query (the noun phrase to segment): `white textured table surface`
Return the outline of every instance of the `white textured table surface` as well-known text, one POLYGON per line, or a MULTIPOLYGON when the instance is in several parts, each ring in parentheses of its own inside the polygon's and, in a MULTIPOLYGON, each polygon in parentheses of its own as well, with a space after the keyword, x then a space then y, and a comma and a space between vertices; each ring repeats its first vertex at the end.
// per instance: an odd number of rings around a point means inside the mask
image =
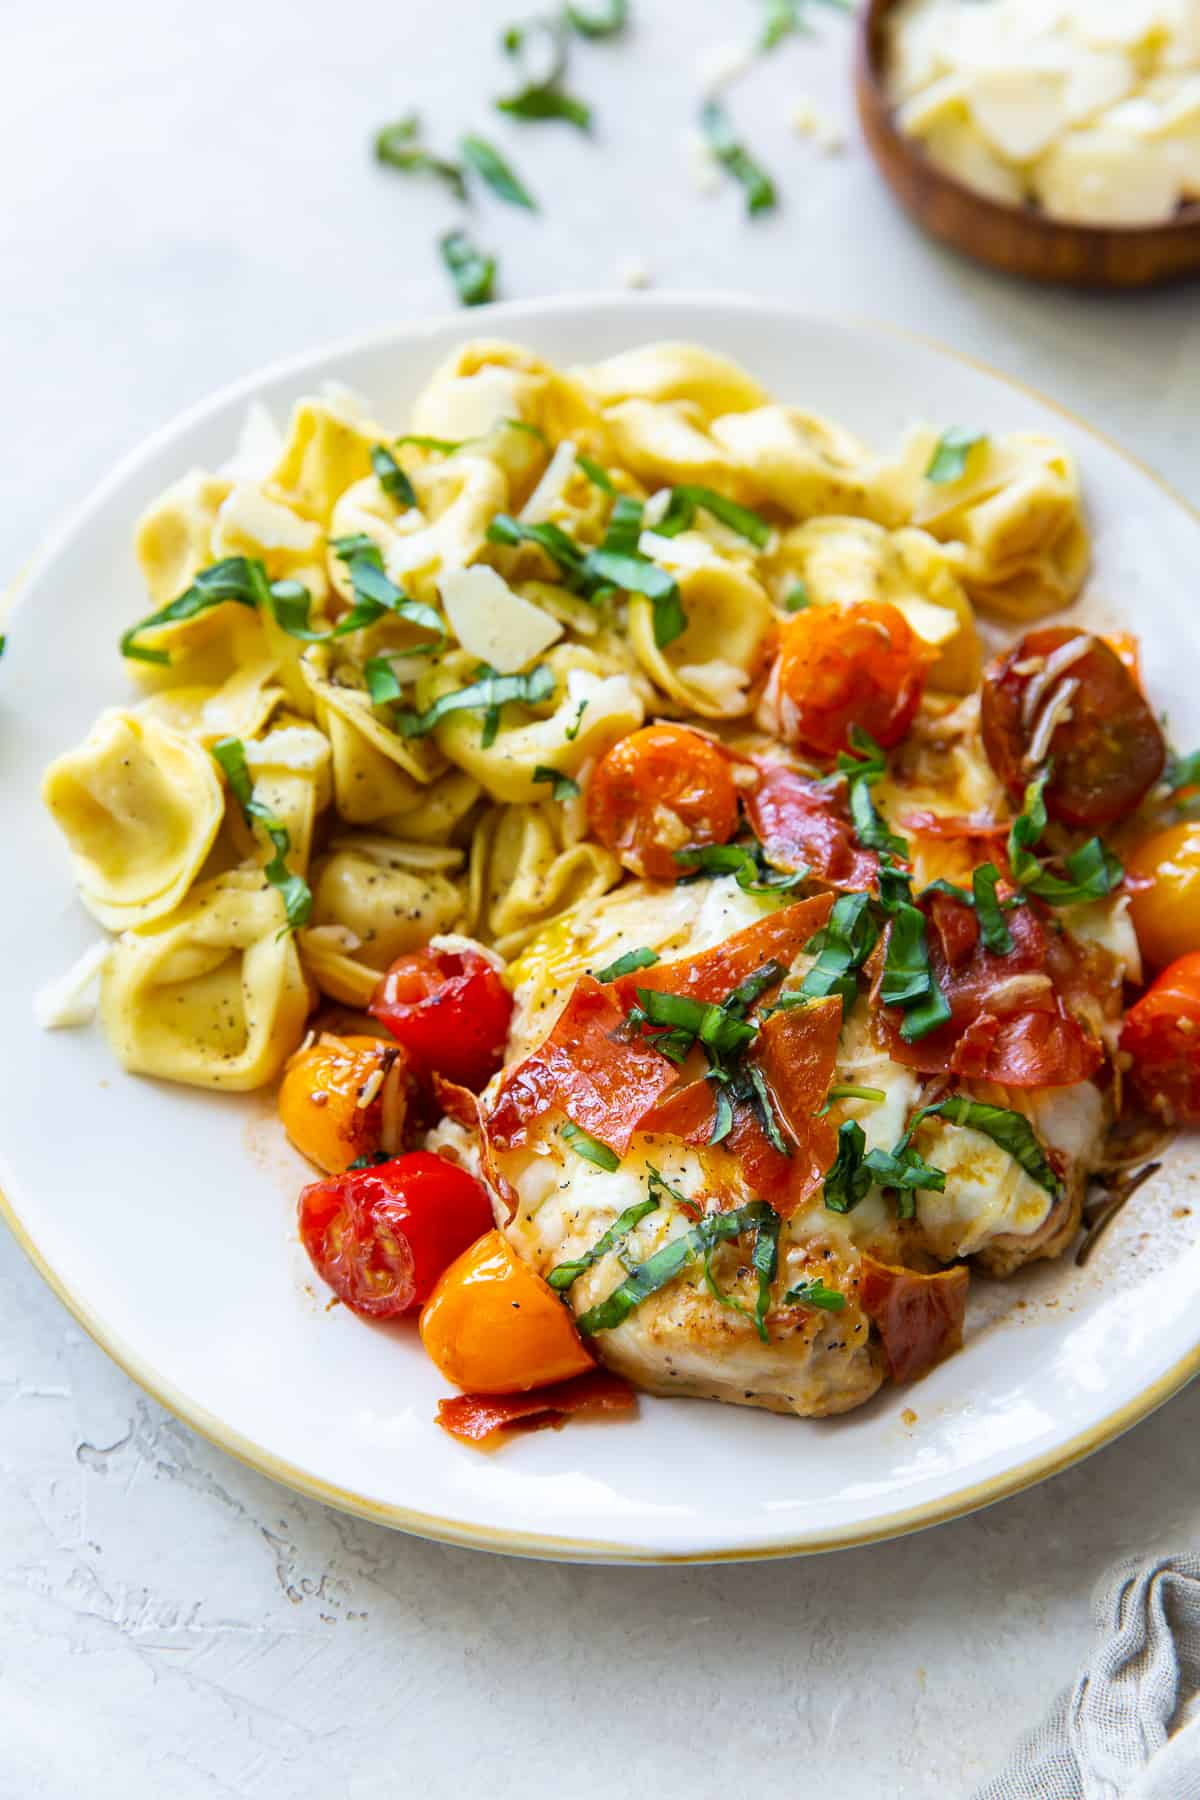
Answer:
MULTIPOLYGON (((1200 1539, 1200 1390, 1193 1389, 1089 1464, 990 1512, 908 1541, 804 1563, 686 1570, 583 1570, 505 1561, 410 1541, 321 1510, 256 1477, 167 1418, 92 1347, 5 1237, 0 1242, 0 1795, 3 1799, 364 1800, 473 1791, 490 1800, 610 1790, 711 1800, 754 1789, 961 1800, 1071 1671, 1086 1636, 1088 1587, 1116 1554, 1200 1539)), ((804 96, 850 119, 847 26, 814 6, 817 37, 782 50, 733 94, 732 108, 785 191, 781 213, 748 225, 733 193, 697 194, 684 145, 704 50, 753 33, 763 0, 640 0, 636 41, 578 51, 572 80, 600 109, 594 144, 554 125, 523 130, 490 121, 485 101, 507 80, 494 53, 496 27, 523 10, 502 0, 342 0, 331 8, 285 0, 64 0, 54 9, 0 0, 7 91, 0 121, 6 244, 0 263, 0 344, 7 443, 0 567, 15 573, 45 528, 142 435, 214 387, 280 354, 447 303, 431 242, 453 213, 438 191, 373 168, 365 151, 369 129, 417 104, 443 143, 475 124, 506 144, 545 206, 538 221, 484 203, 472 229, 501 253, 505 295, 615 287, 622 258, 643 259, 659 285, 742 288, 828 311, 887 316, 1006 368, 1101 424, 1199 501, 1200 312, 1195 288, 1132 302, 1053 296, 1014 287, 934 250, 893 213, 859 148, 825 159, 787 127, 804 96)))

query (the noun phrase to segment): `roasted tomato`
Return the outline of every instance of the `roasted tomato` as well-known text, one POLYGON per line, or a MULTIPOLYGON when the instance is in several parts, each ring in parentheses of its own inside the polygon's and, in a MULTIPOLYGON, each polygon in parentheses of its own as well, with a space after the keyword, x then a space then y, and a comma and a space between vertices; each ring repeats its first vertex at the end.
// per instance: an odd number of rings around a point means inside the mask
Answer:
POLYGON ((1053 762, 1044 802, 1050 816, 1070 826, 1090 829, 1113 823, 1135 808, 1163 773, 1166 751, 1161 731, 1137 681, 1118 653, 1104 640, 1066 625, 1035 629, 985 671, 982 693, 982 733, 988 759, 1014 799, 1020 798, 1037 765, 1053 762), (1047 737, 1043 725, 1047 706, 1063 712, 1047 737))
POLYGON ((1131 1082, 1144 1103, 1167 1115, 1172 1122, 1187 1125, 1200 1125, 1200 953, 1191 953, 1172 963, 1127 1014, 1119 1047, 1132 1058, 1131 1082))
POLYGON ((674 853, 691 845, 725 844, 735 833, 738 821, 737 791, 728 759, 706 737, 680 726, 664 724, 638 730, 617 744, 604 756, 590 779, 587 804, 589 825, 596 837, 617 854, 626 868, 645 878, 672 882, 682 873, 674 853))
POLYGON ((383 1151, 392 1156, 401 1148, 412 1082, 407 1053, 400 1046, 361 1036, 343 1038, 323 1033, 313 1044, 297 1052, 288 1063, 279 1091, 279 1115, 295 1148, 329 1174, 341 1173, 359 1158, 383 1151))
POLYGON ((1133 892, 1130 912, 1144 957, 1158 969, 1200 947, 1200 822, 1190 820, 1162 830, 1143 840, 1125 861, 1128 874, 1149 879, 1153 885, 1133 892))
POLYGON ((371 1168, 340 1175, 311 1184, 301 1192, 298 1209, 299 1236, 317 1272, 347 1306, 364 1317, 395 1317, 423 1303, 448 1265, 493 1225, 491 1206, 485 1189, 470 1173, 442 1156, 416 1151, 371 1168))
POLYGON ((425 1349, 443 1375, 455 1385, 474 1394, 519 1393, 574 1377, 595 1366, 564 1303, 535 1271, 517 1255, 501 1232, 493 1231, 472 1245, 445 1272, 421 1313, 420 1330, 425 1349))
POLYGON ((790 619, 782 629, 779 656, 767 690, 775 699, 781 736, 788 742, 828 759, 850 748, 850 727, 860 725, 885 748, 897 745, 908 733, 921 699, 932 652, 916 636, 901 613, 889 603, 866 601, 846 607, 814 606, 790 619))
POLYGON ((481 1089, 503 1062, 512 1008, 511 998, 494 966, 483 955, 470 949, 437 951, 428 948, 402 956, 394 962, 375 990, 369 1009, 425 1073, 438 1073, 453 1082, 475 1090, 481 1089))

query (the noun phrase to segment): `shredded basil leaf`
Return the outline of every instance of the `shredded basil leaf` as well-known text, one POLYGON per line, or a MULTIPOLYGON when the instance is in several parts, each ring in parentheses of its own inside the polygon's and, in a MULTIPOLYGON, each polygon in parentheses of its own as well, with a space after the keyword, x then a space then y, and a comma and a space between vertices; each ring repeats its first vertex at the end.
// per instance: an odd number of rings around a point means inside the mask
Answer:
POLYGON ((915 1042, 949 1020, 951 1011, 930 964, 925 915, 912 903, 902 902, 893 911, 881 989, 881 999, 884 1004, 901 1006, 905 1012, 899 1031, 905 1042, 915 1042))
POLYGON ((586 132, 591 124, 591 110, 587 105, 565 91, 562 84, 566 69, 565 35, 559 20, 539 17, 526 25, 507 28, 501 41, 504 52, 520 64, 525 83, 518 92, 495 102, 498 111, 522 121, 563 120, 586 132))
POLYGON ((552 798, 558 802, 566 802, 578 797, 582 791, 579 785, 574 779, 558 770, 539 764, 533 771, 532 780, 534 784, 551 784, 552 798))
POLYGON ((465 201, 467 197, 466 185, 462 169, 458 165, 436 156, 419 144, 419 122, 417 114, 412 114, 379 130, 374 138, 374 153, 377 161, 405 173, 430 173, 443 182, 458 200, 465 201))
POLYGON ((1053 906, 1065 906, 1100 899, 1113 892, 1124 878, 1124 869, 1118 858, 1095 836, 1065 858, 1066 879, 1050 872, 1033 852, 1048 826, 1043 792, 1051 774, 1049 765, 1026 787, 1023 812, 1011 824, 1008 841, 1008 856, 1015 883, 1053 906))
POLYGON ((862 1164, 875 1182, 896 1191, 897 1215, 901 1220, 916 1217, 916 1190, 945 1191, 945 1171, 926 1163, 905 1141, 890 1151, 877 1149, 868 1153, 862 1164))
POLYGON ((126 631, 120 639, 120 651, 125 657, 167 667, 171 659, 167 652, 139 644, 137 640, 148 630, 189 620, 210 609, 230 601, 254 609, 269 602, 270 590, 264 566, 258 559, 237 556, 223 559, 198 572, 189 588, 180 595, 126 631))
POLYGON ((628 24, 629 14, 628 0, 605 0, 599 7, 588 9, 575 4, 568 4, 565 8, 565 18, 573 30, 589 39, 602 39, 619 35, 628 24))
POLYGON ((536 201, 505 159, 490 141, 471 133, 460 140, 460 150, 464 163, 476 172, 500 199, 511 205, 533 212, 539 211, 536 201))
POLYGON ((654 1047, 674 1061, 683 1062, 695 1043, 699 1042, 713 1061, 719 1064, 739 1055, 753 1040, 757 1032, 756 1026, 735 1016, 719 1004, 639 987, 636 991, 641 1023, 659 1028, 647 1034, 654 1047))
POLYGON ((535 545, 556 564, 564 585, 576 592, 582 592, 586 585, 584 578, 584 555, 562 528, 550 522, 527 524, 504 512, 494 516, 487 528, 486 537, 491 542, 514 548, 526 543, 535 545))
POLYGON ((972 895, 983 943, 990 953, 1003 955, 1011 953, 1016 946, 1004 916, 1004 909, 996 894, 1000 873, 994 863, 989 862, 976 867, 972 876, 972 895))
POLYGON ((348 1165, 347 1172, 357 1172, 379 1166, 392 1160, 390 1153, 382 1150, 362 1154, 348 1165))
POLYGON ((509 116, 526 122, 556 120, 567 122, 586 132, 590 129, 592 114, 588 105, 556 86, 527 88, 512 96, 495 102, 497 110, 509 116))
POLYGON ((833 1164, 825 1176, 823 1194, 825 1208, 839 1214, 848 1214, 858 1206, 870 1190, 873 1178, 864 1165, 865 1135, 858 1121, 844 1121, 839 1128, 837 1153, 833 1164))
POLYGON ((869 957, 878 939, 878 929, 871 911, 869 895, 862 891, 840 895, 835 903, 828 923, 806 947, 817 954, 817 960, 804 977, 797 994, 781 996, 780 1005, 794 1004, 835 995, 841 997, 844 1014, 848 1014, 857 996, 857 974, 869 957))
POLYGON ((725 109, 717 99, 710 98, 701 111, 701 128, 714 158, 745 188, 747 212, 752 216, 773 209, 777 203, 777 192, 771 179, 745 148, 737 141, 725 109))
POLYGON ((788 1291, 784 1298, 784 1305, 802 1305, 828 1311, 842 1311, 847 1303, 845 1295, 835 1289, 827 1287, 820 1278, 815 1278, 788 1291))
POLYGON ((411 445, 428 452, 446 455, 454 454, 471 440, 451 440, 420 434, 409 433, 401 436, 394 440, 397 446, 411 445))
POLYGON ((716 1243, 732 1241, 748 1230, 756 1230, 772 1210, 765 1202, 755 1200, 734 1211, 707 1214, 690 1230, 672 1239, 641 1264, 604 1300, 579 1317, 577 1327, 584 1336, 594 1336, 602 1331, 616 1329, 644 1300, 671 1284, 696 1257, 705 1256, 716 1243))
POLYGON ((400 701, 403 691, 388 658, 380 656, 368 659, 363 670, 368 692, 373 706, 383 706, 400 701))
MULTIPOLYGON (((427 736, 442 719, 458 711, 479 711, 498 714, 502 706, 515 702, 531 705, 547 699, 554 691, 556 683, 553 670, 543 663, 527 673, 502 675, 487 669, 479 679, 465 687, 444 693, 422 714, 409 712, 397 715, 398 727, 406 737, 427 736)), ((488 742, 494 741, 495 730, 488 742)))
POLYGON ((312 912, 313 897, 307 882, 288 868, 286 858, 291 848, 290 834, 271 808, 255 798, 244 746, 240 738, 228 736, 212 745, 212 755, 221 768, 246 821, 259 824, 270 841, 274 854, 263 869, 266 880, 279 891, 284 903, 288 930, 295 930, 307 924, 312 912))
POLYGON ((956 1095, 918 1111, 911 1120, 901 1147, 907 1146, 919 1124, 927 1117, 942 1116, 951 1123, 978 1131, 989 1137, 1015 1160, 1033 1180, 1057 1198, 1062 1194, 1062 1184, 1050 1163, 1030 1121, 1022 1114, 971 1099, 964 1095, 956 1095))
POLYGON ((643 525, 644 506, 641 500, 621 494, 615 501, 610 516, 602 548, 606 552, 620 556, 635 557, 639 555, 639 541, 643 525))
POLYGON ((814 604, 806 584, 801 580, 797 580, 792 584, 783 600, 783 607, 787 612, 792 613, 807 609, 814 604))
POLYGON ((628 1236, 644 1218, 659 1208, 660 1201, 652 1195, 648 1199, 634 1204, 621 1213, 590 1249, 577 1259, 557 1265, 546 1277, 548 1284, 557 1292, 566 1292, 581 1275, 598 1262, 628 1236))
POLYGON ((606 469, 591 458, 577 451, 575 460, 578 467, 592 484, 608 494, 616 492, 614 484, 606 469))
POLYGON ((769 544, 772 529, 768 522, 759 515, 709 488, 695 485, 680 485, 673 487, 668 511, 657 527, 658 536, 673 537, 692 527, 697 509, 706 511, 728 528, 763 550, 769 544))
POLYGON ((953 427, 944 432, 937 445, 925 473, 926 480, 937 485, 951 484, 960 480, 965 474, 970 453, 975 447, 987 441, 987 435, 975 432, 959 427, 953 427))
POLYGON ((375 545, 368 552, 355 547, 350 554, 335 544, 335 552, 344 563, 350 576, 355 600, 355 607, 340 620, 330 635, 341 636, 374 623, 385 615, 390 614, 434 635, 436 641, 430 646, 415 646, 413 651, 429 651, 439 648, 445 639, 445 630, 440 616, 435 609, 409 598, 384 572, 381 557, 375 545))
POLYGON ((389 450, 382 445, 376 445, 371 448, 370 457, 373 470, 385 493, 406 508, 412 508, 418 506, 418 499, 409 477, 389 450))
POLYGON ((455 229, 443 235, 439 240, 439 248, 443 263, 452 277, 459 299, 466 307, 489 303, 494 297, 494 286, 497 269, 496 257, 479 251, 462 229, 455 229))
POLYGON ((564 737, 567 742, 575 742, 579 735, 584 714, 589 703, 587 697, 580 700, 573 724, 564 730, 564 737))
POLYGON ((657 964, 660 959, 658 954, 648 948, 643 947, 627 952, 595 973, 595 979, 601 983, 613 982, 624 976, 657 964))
POLYGON ((615 1172, 620 1166, 620 1158, 612 1149, 569 1120, 560 1127, 560 1137, 576 1154, 608 1172, 615 1172))
POLYGON ((669 572, 640 555, 617 552, 602 548, 590 552, 586 560, 586 570, 591 579, 646 598, 652 603, 655 644, 662 649, 682 635, 687 628, 687 618, 683 608, 677 581, 669 572))
POLYGON ((793 890, 808 880, 808 870, 776 871, 768 865, 762 846, 756 843, 752 847, 743 844, 690 846, 673 854, 674 861, 686 872, 680 877, 680 882, 689 882, 702 875, 711 877, 732 874, 741 891, 752 894, 786 893, 793 890))

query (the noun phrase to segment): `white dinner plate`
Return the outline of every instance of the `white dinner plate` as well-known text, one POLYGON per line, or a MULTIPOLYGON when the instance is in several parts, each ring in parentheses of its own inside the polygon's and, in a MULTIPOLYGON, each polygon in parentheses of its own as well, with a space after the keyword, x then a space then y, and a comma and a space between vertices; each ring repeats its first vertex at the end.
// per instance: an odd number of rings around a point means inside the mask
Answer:
POLYGON ((560 1559, 671 1560, 786 1554, 861 1543, 945 1519, 1016 1491, 1098 1448, 1172 1394, 1200 1368, 1200 1208, 1193 1205, 1200 1156, 1179 1144, 1080 1271, 1068 1258, 1002 1284, 975 1283, 965 1349, 911 1389, 890 1387, 848 1418, 817 1423, 689 1400, 640 1399, 637 1421, 575 1422, 483 1455, 448 1439, 433 1422, 444 1384, 409 1326, 373 1327, 328 1302, 295 1241, 294 1197, 310 1171, 284 1142, 268 1096, 213 1096, 123 1074, 96 1028, 45 1033, 34 1025, 31 997, 99 935, 73 896, 65 849, 38 801, 40 769, 132 689, 117 652, 118 633, 148 607, 130 544, 133 520, 170 481, 230 455, 248 400, 259 397, 278 415, 326 378, 350 384, 397 430, 434 363, 470 335, 515 338, 558 363, 593 360, 652 338, 691 338, 741 360, 775 396, 827 415, 883 446, 913 421, 1050 432, 1080 459, 1097 546, 1087 614, 1143 634, 1146 682, 1182 748, 1200 741, 1200 617, 1192 603, 1200 560, 1200 520, 1137 463, 1042 399, 940 349, 879 327, 809 319, 781 306, 732 299, 666 296, 522 303, 392 329, 280 365, 219 395, 161 432, 112 474, 39 558, 23 584, 0 671, 0 803, 4 834, 0 902, 0 1182, 13 1232, 74 1315, 131 1376, 189 1424, 260 1470, 336 1506, 433 1538, 560 1559))

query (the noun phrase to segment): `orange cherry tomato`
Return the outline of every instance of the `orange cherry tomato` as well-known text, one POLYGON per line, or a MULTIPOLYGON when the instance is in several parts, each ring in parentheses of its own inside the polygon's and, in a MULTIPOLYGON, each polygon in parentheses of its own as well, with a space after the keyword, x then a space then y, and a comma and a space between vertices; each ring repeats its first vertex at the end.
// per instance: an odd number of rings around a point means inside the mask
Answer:
POLYGON ((445 1271, 421 1313, 419 1326, 424 1348, 444 1376, 466 1392, 485 1394, 517 1393, 573 1377, 595 1366, 578 1333, 568 1307, 533 1269, 518 1256, 502 1232, 494 1230, 474 1243, 445 1271))
POLYGON ((1185 1125, 1200 1125, 1200 953, 1192 953, 1172 962, 1126 1016, 1119 1044, 1132 1059, 1130 1080, 1143 1101, 1157 1111, 1164 1112, 1172 1122, 1185 1125))
POLYGON ((1159 969, 1200 947, 1200 822, 1190 820, 1161 830, 1144 839, 1125 860, 1130 875, 1152 879, 1153 886, 1131 895, 1130 912, 1143 954, 1150 965, 1159 969))
POLYGON ((399 1046, 363 1036, 341 1038, 323 1033, 314 1044, 297 1052, 288 1063, 279 1092, 279 1114, 294 1147, 328 1174, 341 1173, 361 1158, 382 1151, 391 1154, 400 1149, 412 1086, 407 1055, 399 1046))
POLYGON ((935 654, 914 633, 899 610, 887 602, 860 602, 847 607, 815 606, 795 615, 782 628, 779 656, 767 693, 775 692, 781 736, 788 742, 825 758, 850 748, 850 727, 860 725, 886 749, 898 744, 909 730, 923 694, 927 669, 935 654))
POLYGON ((1117 650, 1103 639, 1064 625, 1034 629, 985 671, 981 697, 981 728, 988 760, 1015 800, 1020 798, 1032 772, 1027 760, 1043 707, 1064 681, 1072 682, 1069 711, 1052 732, 1045 751, 1053 769, 1044 793, 1048 815, 1070 826, 1091 829, 1113 823, 1135 808, 1161 775, 1167 754, 1162 732, 1135 678, 1117 650), (1041 694, 1030 693, 1030 683, 1044 678, 1042 667, 1053 654, 1080 640, 1086 647, 1041 694))
POLYGON ((672 882, 682 873, 673 853, 692 845, 725 844, 735 833, 738 822, 738 795, 729 761, 709 739, 680 725, 662 724, 640 729, 614 746, 597 765, 588 787, 588 821, 593 834, 617 855, 626 868, 641 877, 672 882))

